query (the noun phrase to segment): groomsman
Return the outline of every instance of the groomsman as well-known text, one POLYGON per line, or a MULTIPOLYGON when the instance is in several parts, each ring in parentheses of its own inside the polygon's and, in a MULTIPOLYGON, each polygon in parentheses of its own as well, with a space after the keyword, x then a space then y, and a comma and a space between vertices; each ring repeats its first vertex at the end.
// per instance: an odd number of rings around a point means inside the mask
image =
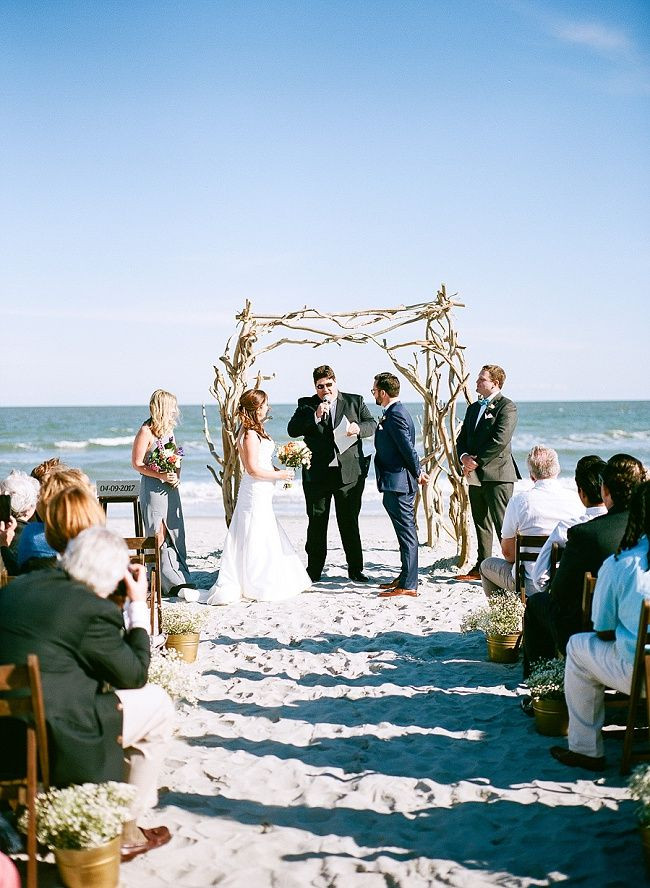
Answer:
POLYGON ((392 582, 382 585, 381 597, 406 596, 417 596, 418 570, 418 543, 415 519, 415 497, 418 483, 424 484, 429 478, 421 469, 419 458, 415 450, 415 428, 411 416, 399 400, 400 382, 395 375, 385 372, 375 376, 372 391, 376 404, 385 409, 375 432, 375 468, 378 490, 383 493, 383 504, 390 518, 396 533, 400 551, 401 567, 399 576, 392 582))
POLYGON ((334 499, 337 521, 346 557, 349 577, 353 582, 366 583, 368 579, 363 572, 363 556, 358 523, 362 495, 371 458, 363 453, 362 438, 369 437, 375 431, 376 423, 360 395, 339 392, 332 367, 323 365, 313 369, 315 394, 299 399, 297 408, 288 424, 288 434, 292 437, 302 437, 312 453, 311 467, 302 471, 303 488, 308 518, 306 549, 308 559, 307 572, 314 583, 320 580, 327 554, 327 533, 331 500, 334 499))
POLYGON ((477 537, 478 549, 476 563, 467 574, 456 576, 459 581, 480 580, 480 565, 483 560, 491 557, 494 531, 501 539, 501 530, 506 507, 513 494, 514 482, 521 477, 517 466, 512 455, 511 441, 517 422, 517 409, 514 403, 503 396, 501 391, 506 377, 504 370, 497 365, 483 365, 477 379, 476 390, 479 395, 478 400, 469 406, 456 443, 457 454, 463 468, 463 474, 468 479, 470 504, 477 537))

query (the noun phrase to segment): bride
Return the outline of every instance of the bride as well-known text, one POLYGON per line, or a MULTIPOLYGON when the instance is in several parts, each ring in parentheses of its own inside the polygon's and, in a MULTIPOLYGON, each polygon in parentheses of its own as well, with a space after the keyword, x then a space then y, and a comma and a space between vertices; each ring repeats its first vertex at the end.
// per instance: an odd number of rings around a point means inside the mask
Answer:
POLYGON ((241 397, 238 410, 241 423, 236 444, 246 471, 240 485, 235 509, 226 539, 218 579, 210 591, 206 604, 221 605, 245 599, 261 601, 275 601, 293 597, 311 586, 311 581, 285 532, 277 523, 272 504, 275 481, 292 481, 294 469, 277 470, 272 465, 274 442, 263 429, 269 410, 267 394, 259 389, 245 391, 241 397))

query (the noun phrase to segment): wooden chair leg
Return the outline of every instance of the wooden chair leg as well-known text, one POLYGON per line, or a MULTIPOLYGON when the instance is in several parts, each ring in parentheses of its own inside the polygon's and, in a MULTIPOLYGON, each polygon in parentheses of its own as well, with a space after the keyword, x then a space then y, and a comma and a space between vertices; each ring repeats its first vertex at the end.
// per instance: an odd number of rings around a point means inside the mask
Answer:
POLYGON ((27 732, 27 760, 28 764, 27 783, 27 798, 28 820, 27 843, 27 888, 37 888, 37 859, 36 852, 37 848, 36 835, 36 806, 35 801, 37 790, 37 759, 35 731, 30 727, 27 732))

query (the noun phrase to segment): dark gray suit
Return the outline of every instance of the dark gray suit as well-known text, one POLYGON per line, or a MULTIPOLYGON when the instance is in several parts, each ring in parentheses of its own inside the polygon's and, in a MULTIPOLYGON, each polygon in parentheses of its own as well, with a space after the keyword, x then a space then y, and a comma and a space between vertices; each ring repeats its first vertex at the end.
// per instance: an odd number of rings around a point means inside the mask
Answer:
POLYGON ((29 652, 39 656, 54 785, 124 779, 124 751, 122 747, 122 706, 113 688, 140 688, 146 684, 150 657, 149 637, 145 629, 136 628, 125 635, 121 609, 112 601, 100 598, 82 583, 72 580, 60 569, 46 569, 18 577, 0 591, 0 663, 25 663, 29 652))
POLYGON ((478 541, 477 566, 492 554, 493 537, 495 530, 500 540, 503 520, 507 504, 512 496, 515 481, 521 477, 512 455, 511 440, 517 421, 517 409, 515 404, 499 392, 489 403, 481 419, 476 423, 481 408, 478 401, 468 406, 466 414, 456 442, 458 459, 464 454, 476 457, 478 468, 468 476, 470 503, 478 541))
POLYGON ((336 415, 316 422, 315 412, 321 400, 317 394, 299 399, 297 408, 288 424, 288 434, 292 437, 302 437, 312 453, 311 467, 302 471, 303 488, 309 522, 305 549, 308 557, 307 571, 314 582, 320 578, 327 556, 327 531, 331 501, 334 497, 337 521, 350 575, 363 571, 363 556, 358 524, 361 500, 371 457, 364 456, 361 439, 369 436, 375 431, 376 423, 360 395, 339 392, 335 403, 336 415), (360 428, 360 436, 354 444, 341 454, 335 446, 334 431, 346 417, 349 422, 356 422, 360 428))

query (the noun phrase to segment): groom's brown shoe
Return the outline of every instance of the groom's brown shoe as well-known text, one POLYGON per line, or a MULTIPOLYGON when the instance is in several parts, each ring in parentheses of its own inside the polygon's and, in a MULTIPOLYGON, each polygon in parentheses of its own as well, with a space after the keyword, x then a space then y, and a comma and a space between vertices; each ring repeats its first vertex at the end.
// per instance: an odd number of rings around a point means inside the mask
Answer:
POLYGON ((386 583, 379 584, 379 588, 383 590, 398 588, 399 586, 399 578, 394 580, 386 583))
POLYGON ((473 567, 467 574, 457 575, 451 578, 454 581, 462 582, 466 582, 479 581, 481 578, 480 572, 478 567, 473 567))
POLYGON ((407 596, 416 597, 418 596, 418 592, 414 589, 405 589, 398 587, 396 587, 379 593, 379 597, 383 597, 385 598, 403 595, 407 596))

